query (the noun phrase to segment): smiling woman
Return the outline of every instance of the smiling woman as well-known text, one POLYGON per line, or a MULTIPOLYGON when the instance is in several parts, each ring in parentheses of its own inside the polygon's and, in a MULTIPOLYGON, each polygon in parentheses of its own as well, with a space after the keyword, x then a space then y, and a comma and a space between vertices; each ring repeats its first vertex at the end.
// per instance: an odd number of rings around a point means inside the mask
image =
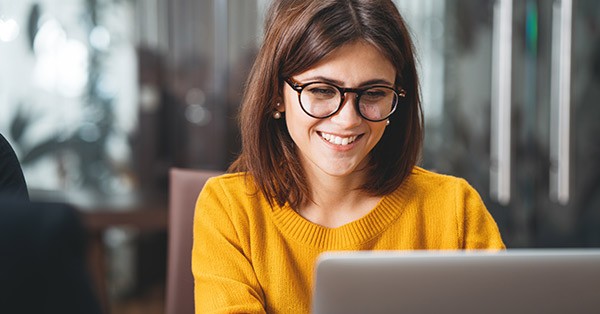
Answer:
POLYGON ((266 19, 265 38, 249 77, 241 110, 240 123, 243 147, 240 155, 227 174, 208 181, 200 194, 195 214, 192 268, 195 278, 196 312, 291 313, 309 313, 315 260, 322 252, 342 250, 491 249, 504 248, 497 226, 475 190, 465 180, 430 172, 416 166, 422 144, 423 122, 412 42, 403 19, 390 0, 274 0, 266 19))
MULTIPOLYGON (((345 93, 340 92, 339 101, 336 101, 337 109, 319 119, 308 115, 300 108, 318 106, 305 97, 298 99, 293 88, 285 85, 283 95, 284 105, 280 110, 285 112, 287 129, 298 150, 300 163, 312 190, 317 191, 328 190, 318 185, 322 183, 328 184, 329 179, 343 179, 351 185, 343 184, 344 189, 341 193, 349 206, 356 209, 356 203, 348 197, 355 193, 347 194, 346 189, 359 190, 362 184, 367 181, 368 167, 370 160, 367 156, 383 136, 387 124, 383 121, 391 115, 396 104, 397 97, 384 97, 379 104, 389 108, 383 116, 375 117, 377 121, 369 121, 363 117, 366 111, 360 109, 365 107, 365 96, 353 89, 357 97, 342 97, 345 93), (386 100, 390 103, 382 102, 386 100)), ((370 82, 377 82, 393 91, 396 71, 391 63, 375 46, 361 40, 349 43, 337 49, 319 63, 307 70, 293 77, 293 81, 306 82, 317 82, 323 80, 353 87, 378 88, 370 82)), ((322 203, 313 197, 312 203, 322 203)), ((375 204, 379 197, 374 197, 375 204)))

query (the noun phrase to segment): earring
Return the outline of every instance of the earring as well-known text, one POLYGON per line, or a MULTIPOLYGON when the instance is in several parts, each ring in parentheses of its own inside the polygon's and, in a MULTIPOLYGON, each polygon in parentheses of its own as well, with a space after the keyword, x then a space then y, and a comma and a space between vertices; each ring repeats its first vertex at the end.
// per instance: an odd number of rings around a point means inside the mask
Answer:
POLYGON ((386 120, 386 126, 389 125, 390 125, 390 120, 388 120, 390 119, 386 120))
MULTIPOLYGON (((280 112, 276 109, 273 113, 273 118, 277 120, 281 118, 282 116, 281 112, 280 112)), ((279 108, 280 107, 280 103, 279 102, 276 104, 276 108, 279 108)))

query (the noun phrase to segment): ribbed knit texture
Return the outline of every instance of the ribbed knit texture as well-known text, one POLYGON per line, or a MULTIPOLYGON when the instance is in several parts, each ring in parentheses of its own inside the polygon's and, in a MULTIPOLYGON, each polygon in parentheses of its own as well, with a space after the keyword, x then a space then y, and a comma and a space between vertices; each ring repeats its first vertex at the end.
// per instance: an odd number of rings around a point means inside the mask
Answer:
POLYGON ((416 167, 399 189, 383 198, 373 210, 362 218, 338 228, 327 228, 306 220, 288 206, 271 208, 265 198, 257 190, 250 177, 240 174, 227 174, 208 181, 198 199, 194 221, 194 242, 192 256, 192 269, 195 279, 195 295, 196 313, 309 313, 312 293, 314 264, 319 254, 325 251, 346 250, 410 250, 503 249, 504 245, 495 222, 485 207, 477 192, 463 179, 433 173, 416 167))

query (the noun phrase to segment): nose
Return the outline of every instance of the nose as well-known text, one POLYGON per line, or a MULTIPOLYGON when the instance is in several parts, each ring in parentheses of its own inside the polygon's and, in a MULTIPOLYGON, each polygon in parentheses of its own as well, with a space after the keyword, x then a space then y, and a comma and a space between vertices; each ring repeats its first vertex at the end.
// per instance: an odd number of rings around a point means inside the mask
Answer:
POLYGON ((345 97, 340 109, 336 114, 331 117, 331 121, 337 124, 346 128, 350 128, 358 125, 362 122, 362 118, 357 110, 357 97, 354 93, 350 93, 345 95, 345 97))

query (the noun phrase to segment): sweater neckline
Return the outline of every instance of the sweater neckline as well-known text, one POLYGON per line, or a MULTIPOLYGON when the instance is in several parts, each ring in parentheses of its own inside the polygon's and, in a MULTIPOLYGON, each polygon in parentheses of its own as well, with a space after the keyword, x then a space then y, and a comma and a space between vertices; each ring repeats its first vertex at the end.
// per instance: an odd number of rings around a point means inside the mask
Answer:
POLYGON ((282 206, 274 205, 272 213, 274 222, 284 235, 304 244, 326 250, 329 249, 345 249, 367 241, 384 231, 387 227, 403 213, 407 199, 407 184, 413 174, 410 174, 397 190, 390 194, 383 196, 377 205, 368 213, 364 216, 347 224, 334 228, 322 226, 307 220, 299 214, 287 203, 282 206))

